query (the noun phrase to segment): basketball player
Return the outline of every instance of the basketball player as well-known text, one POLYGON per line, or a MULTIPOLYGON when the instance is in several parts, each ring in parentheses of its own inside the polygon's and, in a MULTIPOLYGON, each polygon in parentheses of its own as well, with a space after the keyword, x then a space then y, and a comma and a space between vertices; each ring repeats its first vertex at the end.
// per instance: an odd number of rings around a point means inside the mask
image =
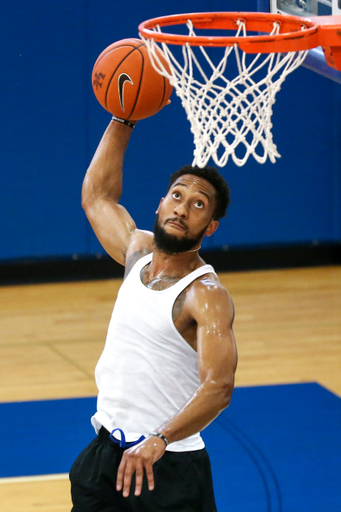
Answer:
POLYGON ((172 175, 169 189, 157 208, 154 233, 138 229, 129 214, 119 202, 121 196, 123 159, 133 127, 129 122, 113 118, 102 138, 85 177, 82 194, 83 206, 94 231, 105 249, 116 261, 125 266, 125 277, 119 292, 109 327, 105 347, 96 368, 96 382, 99 390, 97 411, 91 421, 98 435, 75 461, 70 473, 72 486, 73 512, 158 512, 216 512, 210 464, 200 431, 210 424, 231 401, 237 357, 232 327, 234 316, 233 303, 210 265, 206 265, 198 253, 202 239, 214 233, 229 203, 229 187, 215 168, 198 169, 186 166, 172 175))

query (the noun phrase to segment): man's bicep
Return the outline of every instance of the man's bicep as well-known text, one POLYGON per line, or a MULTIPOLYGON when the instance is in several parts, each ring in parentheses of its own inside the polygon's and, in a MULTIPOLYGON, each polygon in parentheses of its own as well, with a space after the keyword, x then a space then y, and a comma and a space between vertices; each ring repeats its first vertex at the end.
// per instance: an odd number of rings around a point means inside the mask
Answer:
POLYGON ((237 364, 237 352, 233 330, 231 328, 221 329, 212 329, 203 327, 198 330, 198 363, 201 382, 208 380, 219 381, 223 384, 234 380, 234 375, 237 364))
POLYGON ((233 331, 234 309, 233 304, 226 290, 223 291, 219 290, 212 294, 211 301, 207 302, 206 314, 199 314, 197 322, 197 340, 198 360, 200 376, 202 383, 207 379, 219 380, 223 384, 234 379, 234 375, 237 363, 237 350, 233 331))
POLYGON ((119 263, 125 265, 125 257, 133 234, 136 229, 135 223, 125 208, 121 205, 107 199, 102 199, 93 204, 85 210, 88 219, 99 241, 108 254, 119 263))

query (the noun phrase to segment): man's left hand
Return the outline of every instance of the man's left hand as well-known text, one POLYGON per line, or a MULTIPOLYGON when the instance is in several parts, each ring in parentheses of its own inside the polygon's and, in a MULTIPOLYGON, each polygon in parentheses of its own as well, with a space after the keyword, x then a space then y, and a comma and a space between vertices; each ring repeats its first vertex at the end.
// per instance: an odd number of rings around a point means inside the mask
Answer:
POLYGON ((123 496, 128 498, 130 491, 132 477, 135 473, 136 482, 134 495, 137 496, 141 495, 144 471, 145 469, 148 482, 148 490, 154 490, 154 483, 153 464, 163 456, 166 448, 165 442, 161 439, 155 436, 149 436, 148 438, 124 452, 118 471, 117 477, 116 488, 119 491, 123 490, 123 496))

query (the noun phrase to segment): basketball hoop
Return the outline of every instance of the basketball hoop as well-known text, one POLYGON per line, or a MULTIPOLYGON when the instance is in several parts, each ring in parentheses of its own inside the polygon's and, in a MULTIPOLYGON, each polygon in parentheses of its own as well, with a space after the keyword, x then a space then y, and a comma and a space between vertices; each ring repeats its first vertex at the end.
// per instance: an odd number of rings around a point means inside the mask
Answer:
POLYGON ((272 108, 277 93, 286 77, 302 63, 309 49, 319 46, 323 47, 328 64, 341 70, 341 17, 319 17, 311 19, 277 14, 220 12, 175 15, 148 20, 139 26, 140 36, 146 43, 153 66, 162 75, 168 78, 181 100, 191 126, 195 147, 193 164, 203 168, 211 157, 218 166, 223 167, 231 156, 236 165, 243 166, 251 154, 260 163, 264 163, 268 157, 273 164, 280 157, 272 136, 272 108), (188 33, 184 35, 164 33, 162 29, 170 26, 187 26, 188 33), (206 47, 221 47, 222 56, 215 63, 206 47), (196 30, 224 30, 224 35, 199 35, 196 30), (165 55, 169 69, 160 57, 160 45, 165 55), (182 46, 181 55, 176 55, 175 47, 170 45, 182 46), (235 71, 233 77, 229 76, 229 70, 235 71), (225 35, 227 31, 233 31, 232 35, 225 35))

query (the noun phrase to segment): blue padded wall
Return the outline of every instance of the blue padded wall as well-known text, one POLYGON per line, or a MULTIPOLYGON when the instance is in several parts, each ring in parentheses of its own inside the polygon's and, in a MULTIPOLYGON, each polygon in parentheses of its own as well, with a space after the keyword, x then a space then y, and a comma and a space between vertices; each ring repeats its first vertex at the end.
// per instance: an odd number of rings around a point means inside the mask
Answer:
MULTIPOLYGON (((2 146, 0 157, 1 186, 0 191, 0 260, 81 255, 85 256, 103 252, 95 238, 80 206, 80 193, 83 176, 110 117, 96 101, 91 88, 91 71, 98 54, 114 40, 138 36, 137 27, 140 22, 151 17, 180 12, 226 10, 226 1, 173 0, 120 3, 109 0, 61 0, 57 2, 12 0, 1 7, 0 30, 2 80, 0 87, 0 131, 2 146)), ((217 233, 205 242, 204 247, 217 249, 222 247, 279 243, 333 242, 341 239, 340 176, 340 126, 341 86, 302 67, 287 79, 278 95, 274 110, 274 139, 282 158, 275 164, 268 163, 261 165, 250 159, 245 168, 238 168, 231 162, 222 170, 232 188, 232 202, 227 218, 223 220, 217 233)), ((171 172, 192 160, 193 144, 189 125, 179 99, 173 94, 172 105, 152 118, 138 123, 125 159, 124 191, 122 201, 141 228, 151 229, 154 219, 154 214, 171 172)), ((257 10, 257 0, 238 0, 238 6, 228 5, 229 10, 257 10)))

